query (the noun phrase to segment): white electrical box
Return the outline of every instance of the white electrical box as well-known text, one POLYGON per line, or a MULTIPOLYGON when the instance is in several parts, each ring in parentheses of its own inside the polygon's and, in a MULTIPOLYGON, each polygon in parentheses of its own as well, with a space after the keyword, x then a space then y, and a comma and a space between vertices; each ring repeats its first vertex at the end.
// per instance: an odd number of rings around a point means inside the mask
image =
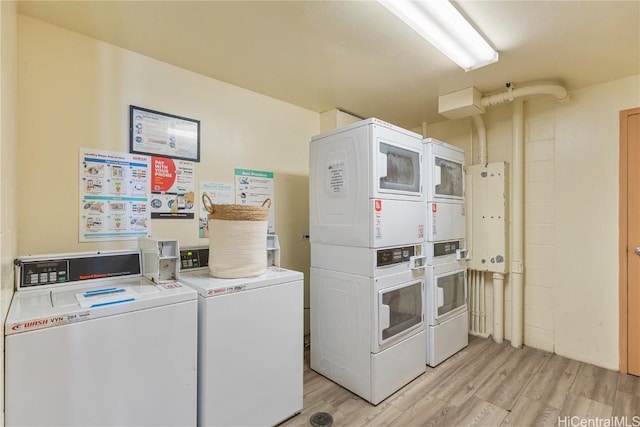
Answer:
POLYGON ((508 164, 504 162, 497 162, 484 165, 474 165, 466 167, 467 227, 468 232, 467 243, 469 251, 468 267, 474 270, 508 274, 510 265, 508 243, 509 206, 508 199, 509 184, 508 177, 508 164))
POLYGON ((481 114, 485 112, 485 109, 482 105, 482 95, 480 91, 474 87, 470 87, 440 96, 439 97, 439 114, 453 120, 471 116, 477 114, 481 114))
POLYGON ((144 237, 140 237, 138 242, 142 255, 143 275, 155 283, 165 283, 179 280, 178 279, 180 256, 179 244, 177 240, 160 240, 144 237))

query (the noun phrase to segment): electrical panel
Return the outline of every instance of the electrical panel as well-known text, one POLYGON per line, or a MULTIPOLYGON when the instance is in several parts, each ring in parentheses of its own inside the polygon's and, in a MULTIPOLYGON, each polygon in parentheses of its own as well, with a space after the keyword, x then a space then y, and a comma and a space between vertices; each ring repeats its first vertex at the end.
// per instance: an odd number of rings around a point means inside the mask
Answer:
POLYGON ((466 178, 467 228, 468 233, 467 244, 469 251, 468 267, 474 270, 501 273, 508 273, 510 264, 508 231, 509 221, 508 214, 509 210, 508 195, 509 190, 508 171, 508 164, 504 161, 480 165, 466 166, 466 178))

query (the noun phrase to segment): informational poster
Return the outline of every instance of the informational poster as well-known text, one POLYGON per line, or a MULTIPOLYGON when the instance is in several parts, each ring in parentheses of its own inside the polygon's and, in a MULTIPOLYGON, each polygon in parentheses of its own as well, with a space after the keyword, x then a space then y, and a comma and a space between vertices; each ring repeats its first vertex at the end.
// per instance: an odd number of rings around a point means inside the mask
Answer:
POLYGON ((130 152, 140 154, 162 156, 200 162, 200 121, 170 114, 138 107, 131 105, 130 110, 130 152))
POLYGON ((144 155, 108 151, 85 148, 80 148, 79 176, 80 180, 79 187, 80 198, 79 215, 79 242, 136 239, 141 236, 147 236, 150 231, 149 184, 150 175, 149 166, 149 157, 144 155))
MULTIPOLYGON (((199 200, 202 201, 203 195, 207 195, 213 204, 235 204, 233 183, 207 182, 200 182, 200 196, 199 200)), ((208 221, 208 217, 209 213, 205 207, 204 203, 200 203, 199 224, 199 238, 209 238, 208 221)))
POLYGON ((274 176, 273 172, 242 169, 235 168, 235 183, 236 203, 254 206, 262 206, 268 198, 271 200, 271 207, 269 212, 268 227, 268 234, 275 234, 274 213, 274 176))
POLYGON ((194 162, 153 156, 151 160, 151 219, 195 219, 195 201, 194 162))

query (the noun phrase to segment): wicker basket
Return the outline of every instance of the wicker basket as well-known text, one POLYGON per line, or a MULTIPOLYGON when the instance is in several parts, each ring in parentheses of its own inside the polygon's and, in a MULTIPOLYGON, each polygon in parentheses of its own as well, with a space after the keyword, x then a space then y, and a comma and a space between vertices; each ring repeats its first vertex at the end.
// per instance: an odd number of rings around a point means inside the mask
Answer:
POLYGON ((250 206, 230 204, 218 204, 214 205, 207 194, 203 194, 203 205, 209 213, 208 217, 210 245, 209 258, 209 267, 211 276, 221 278, 237 278, 257 276, 265 272, 267 264, 266 245, 268 216, 271 203, 271 199, 266 199, 262 206, 250 206))

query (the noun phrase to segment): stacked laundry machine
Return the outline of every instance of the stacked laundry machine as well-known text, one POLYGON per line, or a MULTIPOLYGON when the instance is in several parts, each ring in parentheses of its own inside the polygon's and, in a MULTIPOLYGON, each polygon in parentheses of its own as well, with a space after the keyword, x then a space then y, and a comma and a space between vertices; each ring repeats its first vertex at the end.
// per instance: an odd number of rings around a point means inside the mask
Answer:
POLYGON ((434 139, 424 139, 425 184, 427 221, 426 246, 427 257, 425 303, 427 342, 427 365, 435 366, 466 346, 468 342, 468 333, 466 239, 464 151, 460 148, 434 139))
POLYGON ((423 140, 420 135, 374 118, 365 120, 313 137, 310 144, 311 340, 311 368, 376 405, 425 371, 425 365, 435 366, 468 345, 464 150, 431 138, 423 140))
POLYGON ((425 260, 425 196, 423 192, 423 143, 420 135, 376 119, 368 119, 313 137, 310 143, 310 231, 311 253, 310 287, 311 307, 311 368, 373 404, 379 403, 425 371, 426 349, 426 336, 424 320, 425 260))

